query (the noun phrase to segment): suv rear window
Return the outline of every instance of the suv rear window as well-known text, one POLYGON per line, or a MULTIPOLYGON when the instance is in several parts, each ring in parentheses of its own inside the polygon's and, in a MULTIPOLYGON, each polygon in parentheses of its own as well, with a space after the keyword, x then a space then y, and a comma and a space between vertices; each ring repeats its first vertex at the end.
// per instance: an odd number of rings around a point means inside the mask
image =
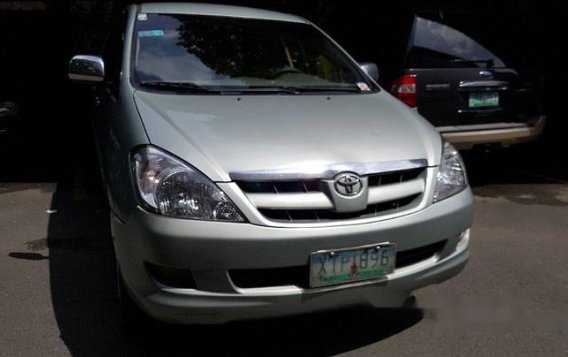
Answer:
POLYGON ((452 68, 475 67, 505 67, 504 62, 498 57, 475 40, 462 32, 458 30, 440 22, 416 16, 414 21, 413 30, 411 35, 408 54, 407 53, 406 67, 411 68, 452 68))

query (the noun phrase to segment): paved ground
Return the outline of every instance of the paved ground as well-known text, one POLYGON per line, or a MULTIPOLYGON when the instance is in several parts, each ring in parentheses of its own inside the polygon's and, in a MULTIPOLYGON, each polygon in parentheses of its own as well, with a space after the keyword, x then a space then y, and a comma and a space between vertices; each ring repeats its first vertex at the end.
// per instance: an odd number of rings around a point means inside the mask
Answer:
MULTIPOLYGON (((24 150, 25 143, 15 141, 0 147, 5 156, 0 175, 0 356, 27 356, 200 355, 332 355, 345 353, 352 356, 379 355, 413 356, 428 355, 510 355, 553 356, 568 355, 568 186, 565 175, 550 170, 550 160, 540 160, 538 155, 529 155, 531 148, 487 155, 471 155, 468 162, 476 196, 473 253, 471 262, 463 273, 454 280, 416 292, 419 309, 379 311, 346 311, 303 317, 231 324, 219 327, 186 327, 154 324, 123 334, 117 326, 117 305, 114 290, 113 260, 108 239, 107 214, 91 165, 85 163, 85 150, 64 156, 68 143, 44 138, 36 142, 37 150, 24 150)), ((77 139, 69 144, 85 149, 77 139)))

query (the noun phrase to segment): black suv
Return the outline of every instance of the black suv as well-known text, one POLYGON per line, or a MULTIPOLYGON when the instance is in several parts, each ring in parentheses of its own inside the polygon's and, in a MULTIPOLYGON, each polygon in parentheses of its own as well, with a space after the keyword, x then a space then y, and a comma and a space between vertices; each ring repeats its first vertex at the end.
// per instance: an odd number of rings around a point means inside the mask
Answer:
POLYGON ((476 146, 506 146, 535 139, 542 133, 545 121, 539 102, 541 83, 533 68, 538 68, 536 55, 531 51, 536 39, 529 20, 524 14, 501 4, 486 3, 482 6, 455 4, 435 6, 421 3, 387 3, 374 12, 361 5, 342 2, 338 4, 331 3, 311 17, 361 62, 377 62, 380 69, 380 84, 409 106, 414 107, 459 149, 470 149, 476 146))
MULTIPOLYGON (((532 79, 510 67, 498 56, 461 30, 468 27, 468 17, 459 14, 437 13, 433 14, 422 14, 414 16, 400 72, 392 81, 391 93, 410 106, 415 108, 426 118, 451 142, 459 149, 470 149, 476 145, 492 144, 506 146, 535 139, 542 133, 545 120, 532 79)), ((491 29, 486 29, 485 34, 490 33, 491 29)), ((478 21, 477 26, 484 25, 478 21)), ((509 43, 502 43, 503 47, 509 43)))

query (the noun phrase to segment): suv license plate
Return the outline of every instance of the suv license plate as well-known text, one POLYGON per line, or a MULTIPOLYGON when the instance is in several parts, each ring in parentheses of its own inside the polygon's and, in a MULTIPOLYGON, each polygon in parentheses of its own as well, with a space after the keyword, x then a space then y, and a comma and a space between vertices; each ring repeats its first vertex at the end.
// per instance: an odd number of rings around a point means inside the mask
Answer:
POLYGON ((396 245, 391 243, 380 244, 361 247, 336 250, 321 251, 310 254, 310 286, 311 288, 368 280, 383 278, 388 274, 393 272, 395 268, 396 252, 396 245))
POLYGON ((499 92, 482 92, 480 93, 469 93, 469 108, 480 108, 495 107, 499 106, 499 92))

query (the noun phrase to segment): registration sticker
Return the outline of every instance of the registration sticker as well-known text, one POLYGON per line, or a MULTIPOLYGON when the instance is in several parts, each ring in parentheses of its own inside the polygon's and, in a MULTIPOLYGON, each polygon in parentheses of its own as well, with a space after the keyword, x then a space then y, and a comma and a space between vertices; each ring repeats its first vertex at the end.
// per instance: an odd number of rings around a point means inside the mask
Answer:
POLYGON ((164 35, 164 31, 162 30, 151 30, 147 31, 140 31, 139 30, 138 35, 140 38, 153 37, 163 37, 164 35))
POLYGON ((365 83, 361 82, 358 82, 357 85, 360 90, 366 92, 371 90, 369 86, 365 83))

